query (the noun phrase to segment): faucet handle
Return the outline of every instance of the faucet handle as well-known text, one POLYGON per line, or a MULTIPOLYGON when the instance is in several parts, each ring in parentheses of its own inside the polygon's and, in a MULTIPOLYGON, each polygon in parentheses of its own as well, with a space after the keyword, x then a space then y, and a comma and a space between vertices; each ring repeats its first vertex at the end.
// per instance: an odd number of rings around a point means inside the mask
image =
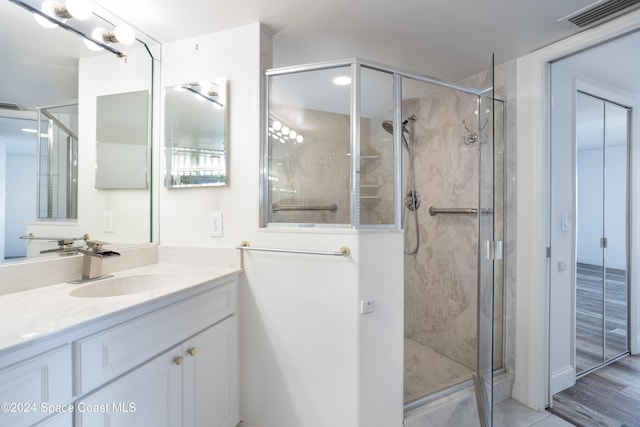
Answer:
POLYGON ((88 249, 95 251, 93 252, 101 250, 104 245, 108 245, 111 243, 101 241, 93 240, 87 240, 86 242, 88 249))

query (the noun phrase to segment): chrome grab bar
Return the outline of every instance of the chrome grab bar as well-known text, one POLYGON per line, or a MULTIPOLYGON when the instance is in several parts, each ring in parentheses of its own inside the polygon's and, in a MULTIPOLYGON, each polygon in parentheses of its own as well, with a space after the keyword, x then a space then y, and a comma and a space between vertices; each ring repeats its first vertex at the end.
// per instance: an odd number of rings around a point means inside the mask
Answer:
POLYGON ((306 250, 271 248, 255 247, 251 247, 247 241, 243 241, 240 245, 235 248, 243 251, 254 251, 275 252, 286 253, 319 255, 338 256, 346 257, 350 254, 350 250, 348 247, 344 246, 339 249, 339 251, 328 251, 306 250))
POLYGON ((429 215, 434 216, 440 214, 477 214, 477 208, 437 208, 432 205, 429 209, 429 215))
POLYGON ((307 206, 303 205, 272 205, 272 212, 285 211, 337 211, 337 204, 331 204, 329 205, 311 205, 307 206))

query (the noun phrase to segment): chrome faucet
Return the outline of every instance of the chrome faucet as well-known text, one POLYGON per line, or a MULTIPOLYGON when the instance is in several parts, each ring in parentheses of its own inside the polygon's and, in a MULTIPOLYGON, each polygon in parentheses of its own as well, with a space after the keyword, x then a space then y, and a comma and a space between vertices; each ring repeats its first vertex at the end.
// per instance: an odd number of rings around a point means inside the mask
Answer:
POLYGON ((78 249, 78 252, 83 254, 83 258, 82 279, 83 281, 103 278, 102 271, 102 260, 104 256, 120 256, 118 252, 103 250, 103 245, 109 244, 105 242, 86 240, 87 249, 78 249))

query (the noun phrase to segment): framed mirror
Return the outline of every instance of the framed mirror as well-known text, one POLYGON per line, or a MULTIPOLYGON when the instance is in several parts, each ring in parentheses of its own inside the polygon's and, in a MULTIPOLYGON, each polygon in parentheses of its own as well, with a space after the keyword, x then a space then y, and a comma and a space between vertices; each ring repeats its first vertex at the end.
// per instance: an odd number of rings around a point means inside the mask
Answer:
POLYGON ((95 188, 100 189, 145 189, 148 185, 148 170, 147 166, 149 138, 149 91, 138 91, 126 93, 98 96, 97 101, 96 132, 96 165, 95 188))
POLYGON ((228 181, 228 143, 227 132, 228 126, 227 83, 225 78, 218 78, 212 81, 191 82, 165 88, 164 97, 165 123, 164 141, 165 161, 165 186, 171 188, 210 186, 225 186, 228 181))

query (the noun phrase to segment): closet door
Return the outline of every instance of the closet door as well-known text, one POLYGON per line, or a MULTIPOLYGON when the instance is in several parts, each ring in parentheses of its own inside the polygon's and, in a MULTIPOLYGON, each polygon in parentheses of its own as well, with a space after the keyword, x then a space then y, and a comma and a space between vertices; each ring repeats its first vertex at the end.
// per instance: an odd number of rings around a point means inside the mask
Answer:
POLYGON ((604 228, 604 166, 605 162, 604 141, 604 104, 602 100, 578 92, 576 113, 577 171, 576 187, 577 195, 577 221, 576 246, 577 250, 576 285, 576 375, 591 369, 603 363, 604 347, 603 337, 604 333, 602 317, 604 304, 604 265, 602 243, 604 228))
POLYGON ((606 100, 578 91, 576 119, 577 163, 577 218, 576 313, 576 373, 579 377, 628 351, 628 287, 627 282, 628 178, 628 123, 629 109, 606 100))
POLYGON ((629 109, 603 100, 605 120, 605 164, 604 229, 604 295, 604 358, 605 362, 627 352, 628 348, 628 270, 627 266, 628 194, 627 186, 628 178, 628 123, 629 109))

